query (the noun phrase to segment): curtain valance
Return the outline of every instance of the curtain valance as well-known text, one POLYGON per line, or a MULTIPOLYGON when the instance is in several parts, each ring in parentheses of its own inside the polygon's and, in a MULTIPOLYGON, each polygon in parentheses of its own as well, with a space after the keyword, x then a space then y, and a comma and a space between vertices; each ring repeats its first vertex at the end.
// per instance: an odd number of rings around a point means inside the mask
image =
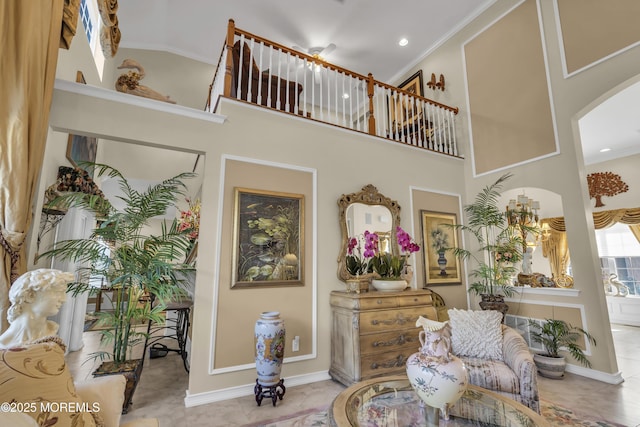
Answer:
MULTIPOLYGON (((629 225, 640 224, 640 208, 630 208, 628 209, 619 209, 594 212, 593 217, 595 229, 600 229, 608 227, 618 222, 629 225)), ((541 220, 541 224, 548 224, 551 229, 558 231, 566 231, 566 229, 564 217, 555 217, 551 218, 545 218, 541 220)))

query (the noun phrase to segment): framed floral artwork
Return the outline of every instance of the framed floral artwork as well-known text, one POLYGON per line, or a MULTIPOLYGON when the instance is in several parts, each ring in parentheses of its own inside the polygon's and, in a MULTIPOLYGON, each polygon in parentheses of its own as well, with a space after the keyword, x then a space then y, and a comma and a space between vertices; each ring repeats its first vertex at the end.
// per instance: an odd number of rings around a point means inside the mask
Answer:
POLYGON ((242 188, 236 187, 234 191, 234 215, 232 277, 231 288, 296 285, 303 285, 304 247, 304 195, 242 188))
POLYGON ((459 260, 449 248, 458 247, 457 236, 456 231, 451 226, 458 223, 455 214, 421 210, 421 219, 423 239, 425 274, 426 285, 441 284, 461 284, 461 274, 459 260))

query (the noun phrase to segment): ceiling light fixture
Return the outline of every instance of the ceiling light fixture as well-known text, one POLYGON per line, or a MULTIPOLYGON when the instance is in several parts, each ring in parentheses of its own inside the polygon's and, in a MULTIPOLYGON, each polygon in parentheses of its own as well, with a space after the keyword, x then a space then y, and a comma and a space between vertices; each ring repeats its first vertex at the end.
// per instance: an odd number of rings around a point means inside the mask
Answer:
POLYGON ((343 99, 349 99, 350 95, 347 93, 345 93, 342 95, 343 99))
POLYGON ((399 45, 403 47, 407 45, 408 44, 408 40, 406 38, 402 38, 398 43, 399 45))
POLYGON ((606 152, 611 151, 611 148, 604 148, 600 150, 598 150, 602 153, 606 152))

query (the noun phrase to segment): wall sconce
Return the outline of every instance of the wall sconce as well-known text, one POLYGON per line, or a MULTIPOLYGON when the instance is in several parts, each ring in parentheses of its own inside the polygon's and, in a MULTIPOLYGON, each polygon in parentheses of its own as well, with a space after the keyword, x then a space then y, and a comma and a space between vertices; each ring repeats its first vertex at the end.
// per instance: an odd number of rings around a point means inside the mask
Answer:
POLYGON ((427 83, 427 87, 428 87, 434 90, 439 89, 443 91, 445 90, 445 79, 444 77, 441 73, 438 81, 436 81, 436 77, 434 73, 432 73, 431 76, 431 80, 427 83))

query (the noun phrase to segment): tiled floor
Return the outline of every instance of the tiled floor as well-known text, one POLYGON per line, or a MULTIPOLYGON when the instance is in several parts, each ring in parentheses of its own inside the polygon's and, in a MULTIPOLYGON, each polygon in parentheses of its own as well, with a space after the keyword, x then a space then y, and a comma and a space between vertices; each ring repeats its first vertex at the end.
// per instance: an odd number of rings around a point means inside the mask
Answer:
MULTIPOLYGON (((123 421, 146 417, 159 418, 161 427, 209 427, 214 426, 226 427, 239 426, 277 418, 300 411, 329 405, 333 399, 345 387, 333 381, 323 381, 303 386, 287 388, 284 399, 274 408, 267 399, 258 408, 253 395, 190 408, 184 408, 184 398, 188 383, 187 375, 177 354, 171 353, 165 357, 151 360, 147 358, 140 382, 134 396, 132 410, 123 417, 123 421)), ((618 325, 612 327, 619 367, 625 380, 621 385, 612 385, 568 373, 563 380, 538 379, 541 398, 572 409, 581 416, 614 422, 631 427, 640 426, 640 328, 618 325)), ((85 333, 85 349, 68 355, 69 365, 76 379, 89 378, 97 363, 84 363, 87 354, 96 348, 98 338, 96 333, 85 333)))

